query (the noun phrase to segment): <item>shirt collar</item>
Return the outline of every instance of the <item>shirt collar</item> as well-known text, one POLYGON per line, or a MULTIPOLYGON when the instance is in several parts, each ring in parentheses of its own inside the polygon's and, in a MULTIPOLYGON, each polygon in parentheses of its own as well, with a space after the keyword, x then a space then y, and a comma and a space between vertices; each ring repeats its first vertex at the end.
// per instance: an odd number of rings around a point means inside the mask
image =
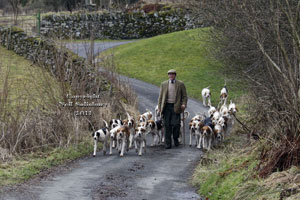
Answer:
MULTIPOLYGON (((169 78, 169 83, 171 83, 171 80, 169 78)), ((174 84, 176 81, 176 79, 174 79, 174 84)))

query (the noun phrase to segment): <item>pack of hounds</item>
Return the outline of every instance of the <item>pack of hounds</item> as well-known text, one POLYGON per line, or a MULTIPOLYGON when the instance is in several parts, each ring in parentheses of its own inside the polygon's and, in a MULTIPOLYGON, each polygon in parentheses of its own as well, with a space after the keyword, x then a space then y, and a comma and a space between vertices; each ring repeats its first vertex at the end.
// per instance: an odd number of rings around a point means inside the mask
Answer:
MULTIPOLYGON (((108 147, 110 156, 113 152, 113 148, 116 148, 120 156, 124 157, 125 148, 127 152, 134 147, 139 156, 146 152, 147 140, 147 135, 151 135, 152 139, 151 146, 155 146, 164 144, 164 130, 163 121, 159 112, 158 111, 158 106, 156 106, 154 116, 150 110, 146 109, 146 112, 139 116, 137 121, 127 112, 127 119, 122 120, 120 119, 112 119, 108 124, 104 119, 103 121, 105 125, 103 128, 92 133, 94 141, 94 149, 93 156, 96 156, 97 146, 99 141, 103 143, 103 155, 106 155, 107 149, 108 147)), ((210 102, 211 94, 209 87, 202 89, 203 105, 209 107, 207 114, 205 113, 195 115, 189 123, 189 144, 191 147, 194 139, 195 145, 198 149, 204 149, 209 151, 212 147, 221 144, 224 140, 227 130, 228 125, 234 123, 233 115, 238 111, 235 104, 231 100, 228 106, 226 104, 228 96, 228 91, 225 85, 222 89, 220 95, 220 102, 217 107, 212 106, 210 102)), ((181 121, 181 127, 179 139, 180 144, 182 142, 183 124, 185 119, 189 117, 189 112, 185 111, 181 121)))

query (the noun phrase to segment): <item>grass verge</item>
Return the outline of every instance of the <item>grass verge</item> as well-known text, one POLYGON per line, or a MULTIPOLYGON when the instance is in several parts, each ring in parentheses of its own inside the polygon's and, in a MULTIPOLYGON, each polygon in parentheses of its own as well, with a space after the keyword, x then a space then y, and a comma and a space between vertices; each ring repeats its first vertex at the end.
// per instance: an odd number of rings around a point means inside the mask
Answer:
POLYGON ((194 98, 201 99, 201 90, 209 85, 212 93, 212 103, 216 105, 219 101, 219 97, 220 91, 224 84, 225 80, 229 90, 231 99, 242 95, 244 86, 242 81, 233 80, 224 75, 224 70, 221 64, 215 60, 209 59, 209 47, 211 46, 208 40, 209 28, 201 28, 203 29, 198 29, 176 32, 138 41, 120 46, 109 50, 101 54, 100 58, 113 61, 116 65, 118 72, 127 76, 139 79, 153 84, 159 86, 161 82, 167 79, 167 71, 172 68, 176 69, 178 75, 177 79, 184 81, 189 96, 194 98))
POLYGON ((2 47, 0 47, 0 63, 1 61, 0 69, 1 73, 0 74, 0 92, 6 90, 8 91, 8 98, 6 102, 5 109, 7 113, 13 114, 20 111, 20 109, 24 111, 29 109, 33 109, 37 107, 42 108, 47 110, 47 108, 61 98, 61 92, 59 84, 54 77, 49 74, 46 70, 38 66, 34 65, 23 57, 18 55, 12 51, 9 51, 2 47), (3 88, 4 82, 6 74, 8 79, 8 85, 6 89, 3 88), (28 109, 28 105, 30 106, 28 109))
MULTIPOLYGON (((204 156, 195 170, 192 180, 192 185, 196 187, 199 194, 211 200, 215 200, 220 199, 224 200, 243 199, 261 199, 260 196, 267 193, 268 188, 263 188, 260 180, 256 177, 255 169, 258 163, 257 154, 252 148, 251 146, 245 147, 246 145, 245 136, 237 135, 237 133, 230 133, 233 135, 224 142, 221 148, 216 149, 204 156)), ((273 196, 277 198, 279 194, 278 191, 270 191, 269 197, 273 196)), ((275 198, 267 198, 271 200, 275 198)))
MULTIPOLYGON (((264 179, 259 178, 257 171, 258 171, 259 156, 263 146, 267 143, 262 137, 259 141, 250 140, 238 124, 235 124, 234 128, 221 146, 204 155, 199 164, 194 171, 191 181, 192 185, 196 188, 199 195, 211 200, 273 200, 284 199, 295 200, 300 198, 300 167, 293 167, 286 171, 273 173, 268 178, 264 179)), ((245 104, 243 104, 244 106, 240 109, 239 118, 247 119, 245 104)))
MULTIPOLYGON (((53 76, 41 67, 34 65, 23 57, 16 54, 12 51, 9 51, 0 46, 0 103, 1 107, 0 120, 2 124, 2 118, 9 116, 16 117, 25 113, 32 109, 38 108, 47 112, 52 112, 52 106, 56 107, 60 98, 61 92, 60 85, 53 76), (6 80, 9 84, 4 84, 6 80)), ((10 185, 23 182, 42 171, 51 167, 56 166, 65 162, 71 160, 90 154, 93 150, 92 143, 85 141, 76 146, 70 144, 68 148, 46 148, 37 146, 39 150, 29 154, 25 154, 14 156, 4 154, 0 154, 7 156, 4 162, 0 155, 0 186, 10 185)), ((0 143, 0 152, 7 149, 3 149, 2 143, 0 143)), ((1 129, 1 137, 3 129, 1 129)))
MULTIPOLYGON (((0 186, 10 185, 24 182, 25 181, 44 170, 48 169, 54 166, 57 166, 66 162, 85 156, 89 154, 93 151, 93 147, 91 141, 85 141, 76 145, 72 145, 67 148, 55 148, 50 150, 37 152, 30 154, 26 154, 21 156, 15 157, 10 161, 2 163, 0 161, 0 186)), ((98 146, 101 148, 101 145, 98 146)))

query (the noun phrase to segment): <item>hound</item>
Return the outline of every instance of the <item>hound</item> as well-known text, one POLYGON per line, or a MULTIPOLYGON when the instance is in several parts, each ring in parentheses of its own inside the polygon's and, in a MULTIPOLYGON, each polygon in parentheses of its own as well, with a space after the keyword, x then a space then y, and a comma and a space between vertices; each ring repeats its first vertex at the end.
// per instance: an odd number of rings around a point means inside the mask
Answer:
POLYGON ((228 123, 229 119, 230 120, 229 116, 221 116, 218 121, 217 124, 221 125, 221 126, 223 130, 225 135, 227 133, 228 123))
POLYGON ((209 110, 208 111, 208 116, 210 117, 214 116, 213 115, 217 110, 214 106, 210 106, 209 110))
POLYGON ((202 129, 204 125, 204 122, 202 121, 195 121, 195 133, 196 141, 196 145, 198 149, 201 149, 201 147, 203 139, 203 134, 202 129))
POLYGON ((123 126, 116 126, 115 128, 111 129, 109 133, 110 139, 110 153, 108 154, 112 155, 112 149, 114 146, 116 142, 118 147, 117 134, 118 129, 122 127, 123 126))
POLYGON ((204 126, 203 126, 202 130, 203 138, 202 143, 203 141, 203 149, 207 149, 209 151, 211 149, 211 145, 213 141, 213 130, 210 126, 206 125, 204 126))
MULTIPOLYGON (((238 108, 237 110, 235 103, 232 102, 232 100, 230 100, 230 103, 228 107, 229 112, 230 116, 236 115, 234 114, 239 111, 238 110, 238 108)), ((232 125, 234 125, 234 120, 231 116, 232 120, 232 125)))
POLYGON ((144 152, 146 152, 146 129, 143 127, 138 127, 135 129, 135 133, 134 140, 136 152, 138 153, 139 157, 140 156, 142 155, 143 149, 144 147, 144 152), (138 149, 139 147, 139 151, 138 149))
POLYGON ((92 137, 94 138, 94 150, 93 157, 97 156, 96 155, 97 147, 98 140, 99 141, 103 142, 103 155, 106 155, 106 151, 108 143, 109 134, 109 130, 107 122, 104 120, 102 121, 105 123, 105 127, 96 131, 92 133, 92 137))
POLYGON ((221 116, 225 116, 228 117, 229 115, 229 111, 226 105, 225 104, 221 106, 220 111, 221 116))
POLYGON ((223 105, 225 105, 227 100, 228 94, 228 90, 225 84, 224 87, 221 89, 220 96, 221 105, 223 102, 223 105))
POLYGON ((119 119, 113 119, 111 120, 110 121, 110 128, 112 129, 118 126, 122 126, 123 124, 123 122, 119 119))
POLYGON ((213 140, 213 133, 214 127, 211 117, 210 119, 209 117, 205 119, 203 125, 201 129, 202 135, 202 141, 198 141, 203 143, 202 144, 203 149, 205 149, 210 150, 211 148, 211 144, 213 140))
MULTIPOLYGON (((192 145, 192 137, 195 137, 196 138, 196 126, 199 121, 198 120, 194 120, 192 119, 189 124, 190 136, 189 146, 191 147, 192 145)), ((198 143, 197 138, 196 141, 196 147, 198 143)))
POLYGON ((194 116, 191 120, 192 121, 201 121, 205 119, 206 118, 205 114, 203 115, 198 114, 194 116))
POLYGON ((129 135, 130 137, 129 127, 126 125, 123 126, 119 128, 118 129, 116 134, 116 138, 118 142, 118 150, 120 154, 120 157, 123 157, 124 155, 125 148, 126 146, 126 150, 129 151, 129 135))
POLYGON ((232 102, 232 100, 230 100, 230 105, 229 103, 228 109, 230 114, 236 114, 234 113, 238 112, 238 108, 237 110, 235 103, 232 102))
POLYGON ((202 94, 203 104, 205 106, 211 106, 211 102, 210 97, 211 99, 211 93, 209 89, 209 87, 205 88, 204 88, 201 93, 202 94), (207 100, 207 105, 206 103, 207 100))
MULTIPOLYGON (((124 125, 123 124, 123 122, 119 119, 114 119, 110 120, 110 126, 111 130, 115 128, 116 127, 124 125)), ((115 141, 114 139, 112 146, 114 149, 116 145, 115 146, 115 141)))
POLYGON ((133 117, 132 117, 127 113, 126 112, 128 119, 123 120, 123 124, 128 126, 129 128, 130 133, 129 142, 129 148, 132 148, 133 141, 135 133, 135 122, 133 117))
MULTIPOLYGON (((154 116, 155 120, 155 121, 164 120, 162 119, 162 115, 158 110, 158 105, 156 105, 155 110, 155 118, 154 116)), ((164 137, 164 125, 161 130, 161 143, 164 143, 165 138, 164 137)))
POLYGON ((199 127, 199 122, 203 122, 201 123, 200 124, 203 124, 204 119, 206 118, 205 114, 202 115, 198 114, 192 118, 189 124, 190 136, 190 140, 189 145, 191 148, 192 144, 192 137, 195 137, 196 141, 196 146, 198 146, 198 143, 201 135, 200 131, 201 132, 199 127), (196 133, 197 131, 197 135, 196 133))
POLYGON ((139 116, 139 122, 145 122, 149 120, 151 120, 153 115, 152 116, 152 112, 147 109, 145 110, 148 111, 139 116))
POLYGON ((214 140, 216 144, 220 144, 221 143, 224 141, 224 131, 223 127, 219 124, 216 124, 214 127, 213 133, 214 131, 214 140))
POLYGON ((140 122, 137 127, 144 127, 146 130, 148 125, 148 120, 147 122, 140 122))
POLYGON ((221 116, 220 112, 216 111, 211 118, 212 122, 213 125, 217 124, 218 121, 221 116))
POLYGON ((152 120, 148 120, 148 125, 147 125, 149 129, 149 132, 147 133, 152 133, 153 142, 152 142, 151 146, 155 146, 156 144, 160 144, 162 143, 163 133, 162 128, 163 130, 163 121, 161 120, 156 121, 152 120), (156 142, 155 138, 158 138, 158 142, 156 142))
MULTIPOLYGON (((137 127, 139 127, 137 128, 141 127, 145 129, 145 134, 146 136, 149 132, 150 131, 148 125, 148 121, 144 122, 140 122, 137 127)), ((146 143, 143 143, 143 147, 145 147, 146 143)))

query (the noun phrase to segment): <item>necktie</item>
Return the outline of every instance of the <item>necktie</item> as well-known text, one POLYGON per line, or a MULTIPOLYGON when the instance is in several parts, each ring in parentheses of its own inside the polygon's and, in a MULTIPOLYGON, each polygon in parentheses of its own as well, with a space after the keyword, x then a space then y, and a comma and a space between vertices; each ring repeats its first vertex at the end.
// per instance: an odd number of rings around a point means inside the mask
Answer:
POLYGON ((172 85, 174 82, 174 80, 171 80, 172 85))

